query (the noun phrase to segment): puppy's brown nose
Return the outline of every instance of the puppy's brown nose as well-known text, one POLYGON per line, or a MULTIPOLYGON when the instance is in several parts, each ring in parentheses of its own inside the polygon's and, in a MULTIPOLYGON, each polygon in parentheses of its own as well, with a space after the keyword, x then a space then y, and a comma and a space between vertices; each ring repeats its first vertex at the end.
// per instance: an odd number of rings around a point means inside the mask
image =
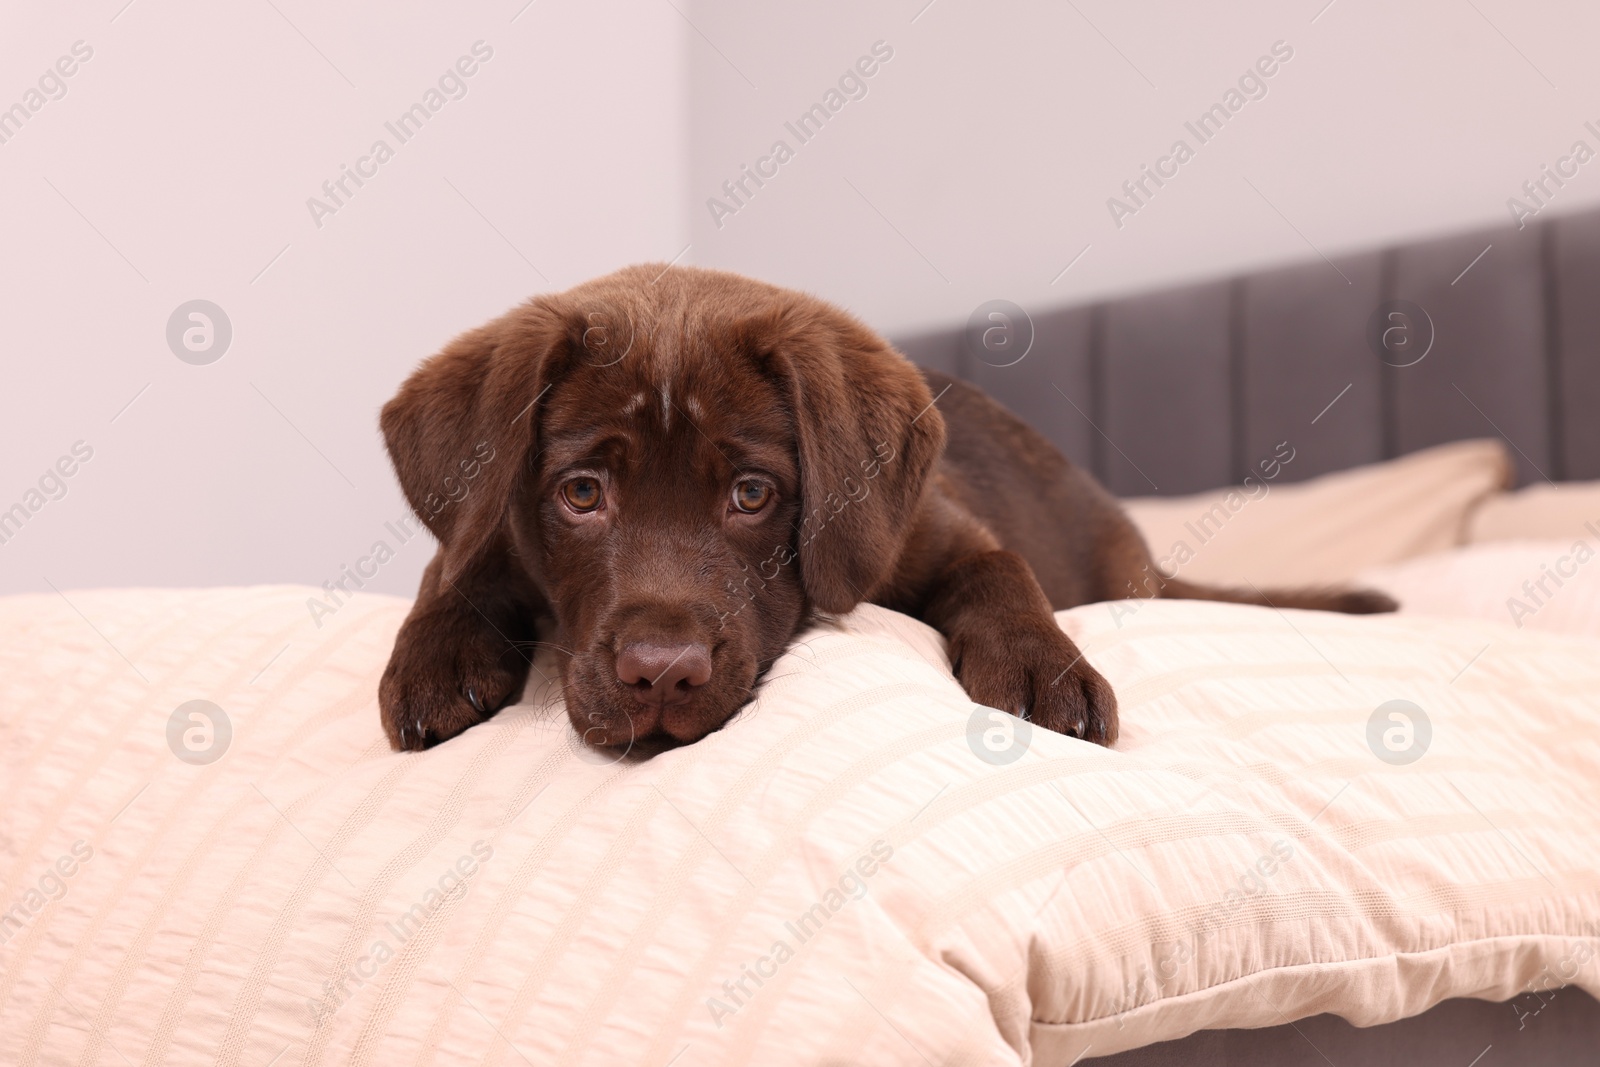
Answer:
POLYGON ((668 644, 633 642, 623 646, 616 659, 616 670, 619 680, 631 687, 636 698, 642 702, 654 704, 677 704, 688 700, 694 688, 705 684, 712 675, 710 649, 702 643, 668 644))

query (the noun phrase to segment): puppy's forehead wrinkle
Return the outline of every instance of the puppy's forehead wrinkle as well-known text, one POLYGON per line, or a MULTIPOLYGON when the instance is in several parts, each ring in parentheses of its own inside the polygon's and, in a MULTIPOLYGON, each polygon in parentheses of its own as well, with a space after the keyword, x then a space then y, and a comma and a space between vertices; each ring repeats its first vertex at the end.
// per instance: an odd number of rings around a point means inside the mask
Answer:
POLYGON ((547 419, 539 433, 555 454, 548 461, 576 464, 601 460, 589 452, 609 435, 618 439, 605 458, 616 474, 680 481, 691 465, 701 478, 757 471, 772 474, 790 492, 798 470, 794 422, 783 383, 737 342, 744 309, 698 298, 668 277, 654 290, 607 301, 606 321, 628 316, 632 345, 627 358, 602 365, 577 363, 547 399, 547 419))

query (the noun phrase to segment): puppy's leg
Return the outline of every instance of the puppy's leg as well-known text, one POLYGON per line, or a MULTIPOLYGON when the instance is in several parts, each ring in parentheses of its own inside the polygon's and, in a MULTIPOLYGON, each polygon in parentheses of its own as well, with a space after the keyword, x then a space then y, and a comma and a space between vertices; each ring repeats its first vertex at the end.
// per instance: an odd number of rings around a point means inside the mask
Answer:
POLYGON ((913 613, 946 635, 954 672, 973 701, 1015 714, 1047 729, 1107 745, 1115 742, 1118 731, 1116 700, 1112 688, 1057 625, 1050 604, 1027 562, 1019 554, 1001 549, 993 535, 961 507, 947 498, 932 500, 920 515, 892 584, 897 589, 877 602, 913 613))
POLYGON ((426 569, 415 605, 400 630, 379 687, 382 721, 392 746, 398 750, 421 750, 446 740, 484 720, 519 696, 531 665, 532 650, 521 643, 533 640, 541 598, 504 549, 493 545, 483 562, 452 582, 444 580, 440 555, 426 569))

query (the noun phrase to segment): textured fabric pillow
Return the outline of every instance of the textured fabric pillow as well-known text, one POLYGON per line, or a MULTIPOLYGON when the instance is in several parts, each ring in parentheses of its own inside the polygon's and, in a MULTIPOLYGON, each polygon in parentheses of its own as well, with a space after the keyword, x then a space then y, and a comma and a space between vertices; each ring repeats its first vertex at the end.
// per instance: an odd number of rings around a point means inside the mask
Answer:
POLYGON ((1444 444, 1392 460, 1285 485, 1271 479, 1274 467, 1238 486, 1183 497, 1131 499, 1123 502, 1165 573, 1200 582, 1270 586, 1315 585, 1349 580, 1364 569, 1447 549, 1463 542, 1468 515, 1480 501, 1509 484, 1513 469, 1507 451, 1497 438, 1444 444))
POLYGON ((1600 537, 1589 535, 1580 539, 1553 541, 1506 541, 1465 547, 1363 572, 1357 579, 1360 584, 1384 590, 1400 601, 1402 613, 1481 619, 1526 629, 1600 637, 1600 537))
POLYGON ((1570 546, 1573 539, 1583 538, 1600 543, 1600 482, 1538 484, 1513 492, 1493 494, 1482 501, 1470 516, 1466 541, 1471 544, 1502 541, 1563 540, 1570 546))
POLYGON ((1344 616, 1158 599, 1127 615, 1095 603, 1057 617, 1117 688, 1125 723, 1115 751, 1035 729, 964 699, 932 629, 874 606, 804 633, 737 720, 700 742, 647 759, 612 760, 581 747, 548 688, 425 754, 389 751, 373 694, 406 602, 359 595, 314 628, 303 605, 312 588, 195 591, 155 590, 0 598, 0 1063, 439 1067, 456 1064, 1065 1064, 1215 1027, 1261 1027, 1329 1011, 1364 1026, 1418 1013, 1449 996, 1536 1002, 1564 983, 1600 993, 1600 663, 1594 642, 1456 620, 1344 616), (1416 722, 1408 745, 1381 711, 1398 699, 1416 722))

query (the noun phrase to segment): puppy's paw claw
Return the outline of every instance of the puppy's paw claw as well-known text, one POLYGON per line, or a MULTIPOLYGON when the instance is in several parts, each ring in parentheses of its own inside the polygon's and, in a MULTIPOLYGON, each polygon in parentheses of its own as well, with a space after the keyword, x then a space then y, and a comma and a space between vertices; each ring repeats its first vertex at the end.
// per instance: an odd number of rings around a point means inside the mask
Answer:
POLYGON ((527 664, 497 635, 454 644, 426 632, 408 634, 404 629, 378 689, 383 726, 393 748, 399 751, 420 751, 449 739, 493 715, 516 697, 525 679, 527 664))
POLYGON ((1109 746, 1118 738, 1117 700, 1109 682, 1087 663, 1074 644, 1052 624, 953 640, 951 650, 957 678, 975 702, 1007 711, 1047 730, 1109 746))

